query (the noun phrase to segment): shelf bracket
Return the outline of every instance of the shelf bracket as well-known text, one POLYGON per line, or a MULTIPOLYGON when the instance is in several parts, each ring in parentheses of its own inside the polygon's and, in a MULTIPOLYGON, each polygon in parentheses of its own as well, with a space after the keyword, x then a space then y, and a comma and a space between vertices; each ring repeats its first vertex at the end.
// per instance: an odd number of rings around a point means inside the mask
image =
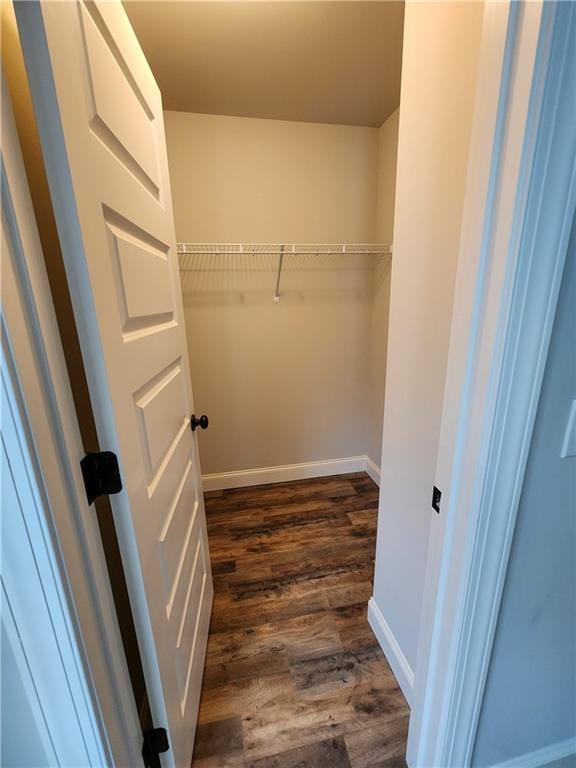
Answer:
POLYGON ((280 247, 280 252, 279 257, 277 277, 275 290, 273 298, 275 304, 280 301, 280 291, 279 293, 280 285, 281 275, 283 264, 285 248, 284 243, 280 247))

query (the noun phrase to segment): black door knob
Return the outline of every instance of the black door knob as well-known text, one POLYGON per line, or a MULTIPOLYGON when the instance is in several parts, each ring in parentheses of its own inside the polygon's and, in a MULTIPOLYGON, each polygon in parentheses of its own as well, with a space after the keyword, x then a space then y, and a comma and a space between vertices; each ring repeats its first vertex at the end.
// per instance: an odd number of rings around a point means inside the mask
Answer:
POLYGON ((205 429, 208 427, 209 423, 208 417, 205 415, 200 416, 202 417, 197 417, 193 414, 191 417, 191 428, 194 432, 199 426, 201 429, 205 429))

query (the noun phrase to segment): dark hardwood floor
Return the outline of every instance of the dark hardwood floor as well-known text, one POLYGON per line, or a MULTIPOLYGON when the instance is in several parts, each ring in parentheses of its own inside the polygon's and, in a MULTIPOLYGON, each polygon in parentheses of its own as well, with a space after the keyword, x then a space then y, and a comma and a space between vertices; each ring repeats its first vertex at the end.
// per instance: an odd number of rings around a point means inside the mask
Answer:
POLYGON ((366 474, 356 474, 205 494, 215 593, 193 764, 194 768, 405 768, 408 706, 365 618, 372 587, 378 493, 377 487, 366 474))

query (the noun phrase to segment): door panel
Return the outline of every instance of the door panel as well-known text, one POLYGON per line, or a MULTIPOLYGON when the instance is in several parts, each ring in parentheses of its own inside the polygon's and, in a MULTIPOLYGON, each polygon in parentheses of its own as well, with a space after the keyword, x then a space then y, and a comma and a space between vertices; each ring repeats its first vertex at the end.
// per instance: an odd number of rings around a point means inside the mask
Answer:
POLYGON ((212 585, 196 439, 189 426, 193 410, 172 211, 160 94, 120 3, 16 3, 19 24, 66 267, 101 447, 118 453, 124 485, 123 493, 110 497, 126 573, 155 725, 168 727, 172 751, 164 759, 166 764, 190 765, 212 595, 212 585))
POLYGON ((126 229, 116 225, 107 216, 107 223, 111 238, 110 251, 115 254, 117 261, 119 294, 118 299, 124 313, 124 323, 122 329, 124 340, 135 332, 147 330, 153 331, 159 325, 174 321, 173 310, 173 300, 168 259, 168 246, 142 237, 142 233, 130 233, 126 229))
POLYGON ((160 196, 160 180, 154 124, 155 117, 153 109, 140 90, 118 45, 102 16, 102 10, 92 6, 81 6, 79 10, 86 54, 86 70, 90 88, 91 102, 89 115, 91 128, 103 143, 134 176, 157 200, 160 196))

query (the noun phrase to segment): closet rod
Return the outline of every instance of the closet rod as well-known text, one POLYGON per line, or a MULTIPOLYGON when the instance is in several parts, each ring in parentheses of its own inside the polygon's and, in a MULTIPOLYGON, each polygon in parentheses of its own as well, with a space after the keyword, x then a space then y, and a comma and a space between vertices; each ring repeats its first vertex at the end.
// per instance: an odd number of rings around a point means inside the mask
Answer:
POLYGON ((279 291, 280 285, 281 274, 283 263, 285 246, 282 244, 280 251, 278 267, 277 279, 276 284, 274 295, 273 297, 274 303, 278 303, 280 299, 280 295, 279 291))

